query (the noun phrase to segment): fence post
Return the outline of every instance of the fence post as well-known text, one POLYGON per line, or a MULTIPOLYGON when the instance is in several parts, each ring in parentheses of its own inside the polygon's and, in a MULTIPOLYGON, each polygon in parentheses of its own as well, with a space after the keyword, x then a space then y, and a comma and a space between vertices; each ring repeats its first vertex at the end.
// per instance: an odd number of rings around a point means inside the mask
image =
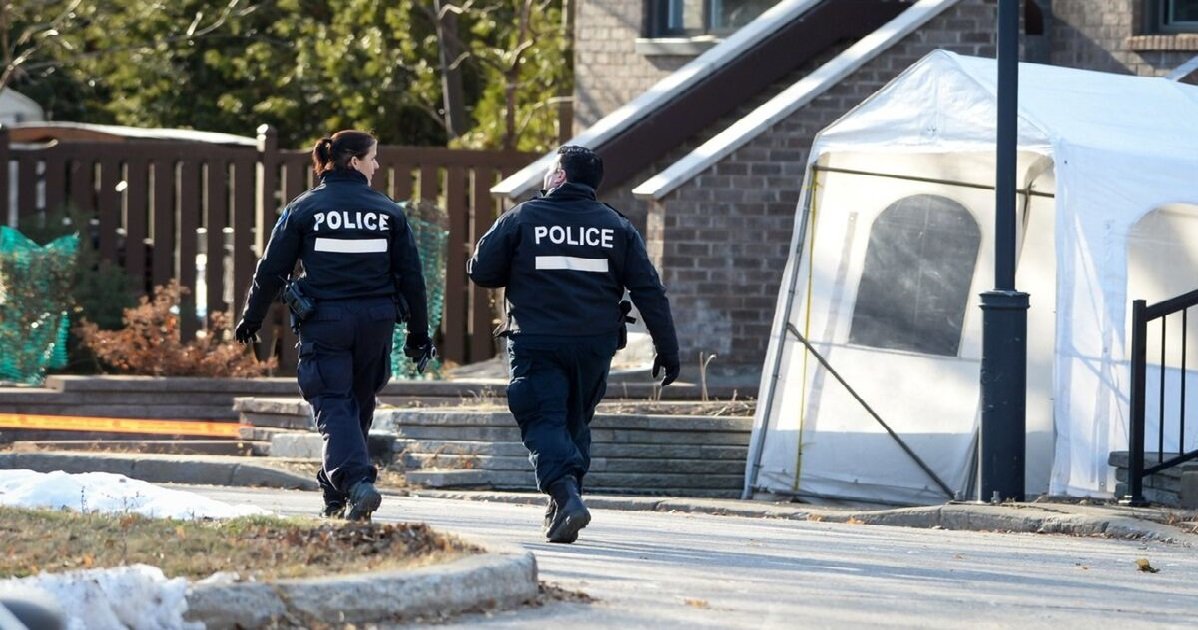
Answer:
MULTIPOLYGON (((279 189, 279 154, 277 129, 268 124, 258 126, 257 131, 256 206, 254 222, 254 245, 256 258, 263 255, 275 222, 275 211, 278 205, 276 195, 279 189)), ((286 372, 287 354, 286 326, 287 321, 278 304, 273 304, 267 314, 260 335, 262 341, 256 354, 261 357, 279 356, 281 368, 286 372), (276 344, 281 348, 276 351, 276 344)))
POLYGON ((1134 506, 1147 505, 1143 492, 1145 412, 1146 360, 1146 300, 1141 300, 1133 300, 1132 331, 1129 437, 1128 490, 1121 503, 1134 506))
POLYGON ((257 141, 258 157, 256 193, 257 207, 255 222, 255 249, 258 256, 262 255, 274 222, 274 211, 277 204, 275 198, 278 187, 278 133, 271 125, 263 124, 257 128, 257 141))
POLYGON ((3 216, 0 216, 0 225, 10 225, 15 228, 16 226, 12 210, 15 206, 10 196, 10 186, 9 179, 11 171, 9 161, 10 157, 9 138, 9 132, 6 126, 0 124, 0 167, 2 171, 0 175, 0 208, 3 208, 3 216))

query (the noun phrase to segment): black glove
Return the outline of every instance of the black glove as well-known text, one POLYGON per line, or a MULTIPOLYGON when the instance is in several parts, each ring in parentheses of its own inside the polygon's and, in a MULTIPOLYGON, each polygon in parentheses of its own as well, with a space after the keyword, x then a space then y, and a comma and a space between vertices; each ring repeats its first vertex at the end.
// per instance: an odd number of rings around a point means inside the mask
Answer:
POLYGON ((261 329, 261 322, 255 322, 242 319, 237 325, 234 334, 236 341, 242 344, 248 344, 257 340, 256 333, 261 329))
POLYGON ((658 378, 658 372, 664 369, 664 377, 661 383, 663 387, 672 383, 677 379, 680 369, 680 361, 677 354, 667 355, 657 354, 654 360, 651 373, 654 378, 658 378))
POLYGON ((418 338, 409 333, 404 346, 404 355, 411 360, 416 363, 417 371, 422 374, 429 362, 437 356, 437 351, 430 338, 426 336, 418 338))

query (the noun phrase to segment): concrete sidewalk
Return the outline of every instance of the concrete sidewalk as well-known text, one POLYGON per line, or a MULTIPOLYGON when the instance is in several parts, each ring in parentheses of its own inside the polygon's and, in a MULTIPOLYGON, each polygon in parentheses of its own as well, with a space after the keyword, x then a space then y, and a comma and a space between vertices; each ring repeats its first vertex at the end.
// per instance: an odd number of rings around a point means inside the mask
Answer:
MULTIPOLYGON (((829 507, 779 501, 690 498, 589 495, 586 502, 593 508, 632 511, 688 512, 721 515, 955 530, 1017 532, 1155 540, 1198 546, 1198 512, 1155 507, 1133 508, 1111 504, 1043 501, 995 505, 967 502, 921 507, 885 509, 867 509, 859 507, 829 507)), ((200 455, 153 455, 110 453, 49 452, 21 453, 0 453, 0 469, 29 469, 42 472, 61 470, 72 473, 95 471, 113 472, 150 482, 237 486, 258 486, 315 490, 313 479, 272 465, 270 458, 200 455)), ((544 496, 534 493, 405 489, 411 496, 544 505, 544 496)))

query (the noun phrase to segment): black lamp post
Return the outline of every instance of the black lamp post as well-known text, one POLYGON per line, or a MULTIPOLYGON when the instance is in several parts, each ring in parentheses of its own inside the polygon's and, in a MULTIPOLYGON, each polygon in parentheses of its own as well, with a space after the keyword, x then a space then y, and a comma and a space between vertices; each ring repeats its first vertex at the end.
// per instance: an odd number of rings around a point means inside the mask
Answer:
POLYGON ((979 499, 983 501, 998 500, 1024 500, 1026 435, 1026 374, 1028 294, 1015 290, 1017 121, 1019 34, 1018 0, 998 0, 998 104, 997 123, 995 288, 980 295, 983 313, 983 348, 980 380, 982 407, 979 447, 979 499))

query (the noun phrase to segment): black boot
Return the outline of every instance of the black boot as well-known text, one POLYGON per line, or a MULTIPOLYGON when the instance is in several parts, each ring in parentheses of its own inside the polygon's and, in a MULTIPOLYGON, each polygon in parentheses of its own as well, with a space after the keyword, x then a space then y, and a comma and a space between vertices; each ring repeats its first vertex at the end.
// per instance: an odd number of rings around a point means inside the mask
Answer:
POLYGON ((557 505, 552 496, 549 496, 545 510, 543 524, 543 534, 547 535, 557 510, 557 505))
POLYGON ((557 508, 549 527, 546 536, 549 542, 566 543, 571 543, 577 540, 578 532, 589 524, 591 516, 583 502, 579 493, 577 479, 571 475, 567 475, 552 484, 548 489, 551 497, 557 508))
POLYGON ((379 508, 382 498, 371 481, 360 481, 351 488, 348 495, 348 509, 345 515, 346 520, 370 522, 372 513, 379 508))
POLYGON ((342 519, 345 515, 345 502, 326 502, 321 512, 321 516, 324 518, 333 519, 342 519))

